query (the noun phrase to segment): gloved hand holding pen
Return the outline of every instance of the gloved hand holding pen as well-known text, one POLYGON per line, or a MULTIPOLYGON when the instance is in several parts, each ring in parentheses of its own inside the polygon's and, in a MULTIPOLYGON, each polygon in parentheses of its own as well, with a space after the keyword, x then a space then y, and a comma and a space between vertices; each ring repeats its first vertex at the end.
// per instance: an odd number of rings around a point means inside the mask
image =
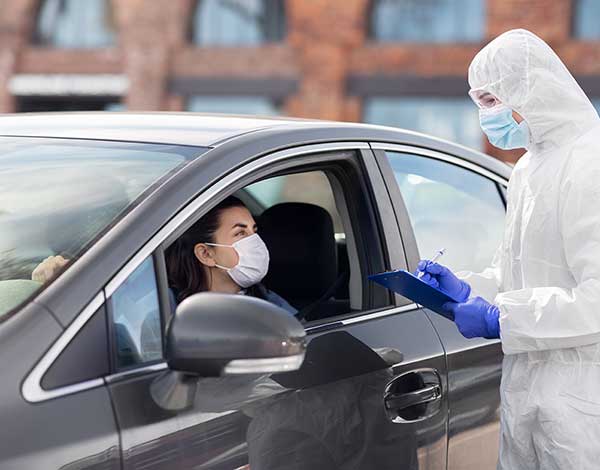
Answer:
POLYGON ((431 286, 442 290, 458 301, 462 302, 466 301, 469 297, 471 289, 470 285, 464 281, 460 280, 450 269, 440 264, 426 260, 421 260, 418 265, 417 276, 424 282, 431 286))

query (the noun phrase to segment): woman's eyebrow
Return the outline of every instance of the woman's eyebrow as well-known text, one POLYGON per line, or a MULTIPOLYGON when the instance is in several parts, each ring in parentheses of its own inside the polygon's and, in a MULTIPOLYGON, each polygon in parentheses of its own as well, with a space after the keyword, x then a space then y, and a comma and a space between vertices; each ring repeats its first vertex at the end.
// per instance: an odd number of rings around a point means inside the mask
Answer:
MULTIPOLYGON (((244 223, 238 222, 233 225, 231 229, 241 228, 246 229, 248 228, 248 225, 244 223)), ((253 229, 255 230, 257 229, 257 225, 256 222, 253 226, 253 229)))

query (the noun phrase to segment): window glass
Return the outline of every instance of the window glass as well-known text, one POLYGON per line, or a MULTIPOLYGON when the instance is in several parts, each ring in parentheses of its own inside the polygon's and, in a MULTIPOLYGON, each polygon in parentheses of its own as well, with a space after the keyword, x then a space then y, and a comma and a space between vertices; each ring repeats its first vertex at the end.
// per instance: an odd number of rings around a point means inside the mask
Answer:
POLYGON ((479 123, 478 111, 470 99, 466 98, 402 97, 373 97, 365 101, 364 121, 373 124, 393 126, 421 132, 462 144, 475 149, 482 150, 484 142, 479 123))
POLYGON ((481 271, 491 263, 492 258, 502 239, 505 210, 504 205, 494 182, 480 175, 452 164, 429 158, 403 153, 387 152, 388 158, 408 210, 421 258, 429 258, 441 248, 446 248, 443 263, 454 270, 464 270, 481 271))
POLYGON ((281 41, 285 35, 285 23, 284 2, 280 0, 199 0, 192 19, 192 42, 200 46, 234 46, 238 45, 247 46, 256 45, 266 42, 281 41))
POLYGON ((145 260, 128 278, 111 297, 113 337, 117 359, 117 368, 122 368, 158 360, 162 358, 162 341, 159 304, 157 286, 154 269, 153 259, 150 257, 145 260))
POLYGON ((1 137, 0 169, 0 316, 20 304, 43 284, 51 281, 69 261, 77 257, 128 210, 142 199, 145 192, 205 150, 201 148, 154 144, 106 142, 89 140, 1 137))
POLYGON ((370 22, 371 37, 377 41, 388 42, 410 41, 415 42, 477 42, 484 39, 485 27, 485 0, 373 0, 370 22))
POLYGON ((600 3, 596 0, 574 0, 573 25, 573 32, 575 37, 583 39, 600 39, 600 3))
POLYGON ((267 97, 259 96, 223 96, 196 95, 189 98, 187 104, 187 110, 193 112, 218 113, 246 114, 261 115, 276 115, 280 114, 279 108, 273 100, 267 97))
POLYGON ((112 46, 115 41, 115 33, 110 3, 106 0, 45 0, 41 2, 36 24, 34 40, 37 44, 61 48, 94 48, 112 46))

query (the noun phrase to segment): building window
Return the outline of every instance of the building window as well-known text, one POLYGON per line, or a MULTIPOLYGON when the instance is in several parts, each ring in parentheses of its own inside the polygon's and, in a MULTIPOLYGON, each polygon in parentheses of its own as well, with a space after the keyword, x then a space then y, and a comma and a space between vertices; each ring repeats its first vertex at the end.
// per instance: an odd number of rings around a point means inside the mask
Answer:
POLYGON ((281 41, 284 37, 286 28, 285 23, 284 1, 280 0, 199 0, 192 17, 191 34, 191 41, 198 46, 251 46, 269 42, 281 41))
POLYGON ((115 30, 109 0, 43 0, 40 4, 33 39, 34 43, 45 46, 61 48, 96 48, 112 46, 115 42, 115 30))
POLYGON ((447 97, 430 97, 408 96, 406 97, 375 97, 366 99, 364 109, 364 121, 368 123, 398 127, 421 132, 462 144, 479 150, 483 149, 484 140, 480 129, 477 109, 469 98, 447 97))
POLYGON ((271 116, 280 114, 280 105, 274 100, 268 97, 260 96, 233 96, 199 95, 189 96, 187 103, 187 111, 197 112, 216 113, 246 114, 271 116))
POLYGON ((595 40, 600 39, 600 3, 596 0, 575 0, 573 6, 573 34, 576 38, 585 39, 590 39, 595 40))
POLYGON ((432 43, 455 42, 478 42, 484 39, 486 21, 485 16, 485 0, 373 0, 371 8, 370 21, 370 36, 373 40, 383 42, 428 42, 432 43))
POLYGON ((76 111, 125 111, 124 105, 119 101, 119 97, 103 97, 81 96, 24 96, 16 98, 16 108, 17 112, 76 111))

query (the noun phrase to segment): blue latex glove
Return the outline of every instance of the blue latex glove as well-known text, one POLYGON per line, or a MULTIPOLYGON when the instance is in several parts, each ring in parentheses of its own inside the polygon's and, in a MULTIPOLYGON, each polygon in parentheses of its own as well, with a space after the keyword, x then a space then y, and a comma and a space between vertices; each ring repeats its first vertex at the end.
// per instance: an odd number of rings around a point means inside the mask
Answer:
POLYGON ((432 263, 427 260, 421 260, 418 265, 417 274, 421 271, 424 273, 420 279, 431 286, 442 290, 459 302, 465 302, 469 297, 471 290, 470 285, 456 277, 452 271, 446 267, 437 263, 432 263))
POLYGON ((454 314, 454 321, 462 335, 467 338, 483 337, 489 339, 500 338, 499 313, 498 307, 489 303, 481 297, 474 297, 463 303, 448 303, 444 304, 444 308, 454 314))

